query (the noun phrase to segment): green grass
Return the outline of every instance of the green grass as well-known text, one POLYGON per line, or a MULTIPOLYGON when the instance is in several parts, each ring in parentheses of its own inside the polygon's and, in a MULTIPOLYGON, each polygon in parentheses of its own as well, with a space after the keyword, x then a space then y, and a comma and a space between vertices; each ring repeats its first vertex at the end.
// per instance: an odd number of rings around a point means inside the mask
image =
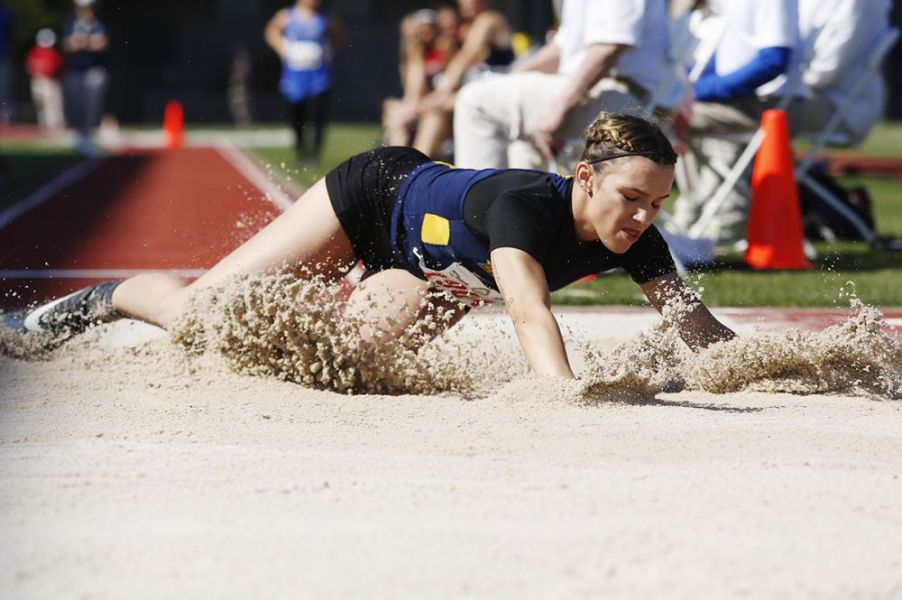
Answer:
MULTIPOLYGON (((858 155, 879 158, 900 158, 900 148, 902 148, 902 122, 884 122, 879 124, 875 128, 861 144, 853 148, 826 148, 822 153, 829 155, 858 155)), ((810 147, 809 140, 803 139, 793 143, 796 151, 803 151, 810 147)))
POLYGON ((57 176, 62 171, 84 160, 81 156, 67 148, 53 147, 43 147, 36 145, 21 145, 14 148, 0 147, 0 211, 39 189, 43 184, 57 176))
MULTIPOLYGON (((812 307, 828 307, 848 304, 844 297, 850 282, 859 298, 869 304, 880 306, 902 306, 902 271, 898 254, 871 252, 860 245, 843 244, 836 248, 822 246, 818 269, 810 271, 759 272, 746 268, 738 257, 719 261, 714 268, 689 273, 688 281, 691 286, 702 291, 706 304, 713 306, 750 307, 763 306, 812 307)), ((641 291, 626 274, 601 275, 595 282, 574 284, 552 295, 555 303, 570 305, 629 305, 640 306, 648 304, 641 291)))
MULTIPOLYGON (((872 177, 848 176, 840 179, 841 184, 846 188, 861 185, 867 189, 872 197, 874 214, 878 235, 902 238, 902 179, 883 177, 872 177)), ((902 265, 902 257, 900 257, 900 265, 902 265)))
POLYGON ((887 158, 900 158, 900 148, 902 148, 902 123, 898 122, 885 122, 878 125, 870 135, 865 139, 861 145, 848 151, 859 155, 887 158))

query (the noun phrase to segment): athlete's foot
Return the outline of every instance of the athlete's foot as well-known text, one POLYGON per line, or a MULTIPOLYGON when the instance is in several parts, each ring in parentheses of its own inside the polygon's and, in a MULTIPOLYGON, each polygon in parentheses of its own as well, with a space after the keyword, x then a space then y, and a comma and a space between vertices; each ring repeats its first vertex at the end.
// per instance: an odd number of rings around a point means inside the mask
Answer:
POLYGON ((88 287, 38 307, 25 316, 23 326, 25 330, 47 335, 54 345, 58 345, 94 326, 118 319, 121 315, 112 306, 112 295, 119 282, 106 282, 88 287))

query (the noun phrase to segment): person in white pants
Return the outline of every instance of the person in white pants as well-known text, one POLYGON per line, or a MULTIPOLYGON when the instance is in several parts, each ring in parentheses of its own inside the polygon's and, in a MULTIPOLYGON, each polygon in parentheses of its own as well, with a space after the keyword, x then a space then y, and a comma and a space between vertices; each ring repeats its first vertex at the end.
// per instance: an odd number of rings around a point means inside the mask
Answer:
POLYGON ((600 111, 639 111, 659 82, 666 66, 669 47, 667 0, 564 0, 561 12, 561 28, 551 42, 508 74, 474 82, 463 87, 456 100, 454 118, 455 164, 465 168, 544 168, 570 138, 577 138, 600 111))

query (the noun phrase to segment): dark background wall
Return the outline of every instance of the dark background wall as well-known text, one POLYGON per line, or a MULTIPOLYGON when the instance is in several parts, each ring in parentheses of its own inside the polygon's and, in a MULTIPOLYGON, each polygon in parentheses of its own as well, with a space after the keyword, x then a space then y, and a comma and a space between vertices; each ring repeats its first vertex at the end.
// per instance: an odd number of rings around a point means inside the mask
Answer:
MULTIPOLYGON (((263 40, 263 28, 271 16, 279 9, 292 3, 288 0, 98 0, 98 14, 111 31, 113 49, 110 53, 111 85, 106 108, 123 122, 131 123, 159 121, 166 99, 177 98, 183 102, 189 122, 224 122, 229 120, 226 90, 231 59, 240 47, 251 55, 252 114, 257 121, 281 120, 284 107, 277 90, 280 62, 263 40)), ((397 30, 399 19, 409 11, 442 3, 432 0, 327 0, 324 6, 342 22, 347 34, 347 44, 336 55, 337 84, 333 98, 333 115, 338 120, 377 119, 382 98, 399 92, 397 30)), ((497 0, 495 6, 510 18, 517 29, 542 35, 554 19, 550 0, 497 0)), ((69 0, 47 0, 43 3, 57 20, 68 12, 69 0)), ((24 72, 19 74, 18 95, 27 112, 28 95, 24 72)), ((33 31, 21 39, 33 39, 33 31)))
MULTIPOLYGON (((283 107, 276 89, 280 63, 261 38, 264 25, 275 11, 291 2, 284 0, 98 0, 98 11, 112 32, 113 48, 110 58, 113 79, 107 108, 123 122, 159 122, 166 99, 179 98, 184 104, 189 122, 223 122, 229 120, 226 93, 230 62, 237 49, 243 48, 250 54, 253 113, 257 121, 281 120, 283 107)), ((397 25, 401 16, 411 10, 437 4, 435 0, 333 0, 325 5, 343 22, 349 41, 336 57, 337 83, 334 96, 334 117, 340 120, 370 120, 378 118, 379 106, 383 97, 398 93, 400 86, 397 71, 397 25)), ((552 0, 497 0, 495 6, 510 18, 516 29, 541 39, 553 20, 552 0)), ((890 115, 902 119, 902 44, 895 47, 885 68, 890 91, 890 115)), ((18 0, 33 6, 39 5, 59 15, 65 14, 70 0, 18 0)), ((24 74, 19 75, 18 90, 21 101, 27 103, 28 95, 24 74)), ((902 28, 902 9, 894 2, 893 22, 902 28)), ((20 32, 20 39, 30 39, 34 32, 20 32)), ((39 24, 32 19, 27 25, 33 29, 39 24)), ((17 52, 24 52, 24 42, 17 52)))

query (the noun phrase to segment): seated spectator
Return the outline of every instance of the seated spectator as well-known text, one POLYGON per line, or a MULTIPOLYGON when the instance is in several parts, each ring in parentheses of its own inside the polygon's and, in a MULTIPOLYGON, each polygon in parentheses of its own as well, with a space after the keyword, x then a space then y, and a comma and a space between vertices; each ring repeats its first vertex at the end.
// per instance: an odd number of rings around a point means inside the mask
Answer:
POLYGON ((402 21, 400 29, 400 71, 403 90, 402 98, 389 97, 384 101, 382 113, 383 141, 386 146, 408 146, 412 140, 411 124, 418 118, 420 110, 419 106, 424 97, 435 88, 436 80, 445 69, 458 48, 457 40, 458 16, 455 10, 446 7, 439 10, 423 9, 405 17, 402 21))
MULTIPOLYGON (((798 81, 784 77, 769 95, 758 92, 755 97, 742 100, 726 99, 719 106, 708 102, 695 103, 689 123, 691 146, 707 161, 717 161, 728 168, 735 160, 742 144, 706 138, 705 134, 713 132, 753 132, 757 127, 763 110, 779 106, 783 95, 792 94, 792 99, 785 106, 792 133, 814 133, 823 129, 845 99, 878 40, 889 29, 889 0, 798 0, 799 42, 795 45, 794 54, 798 55, 789 64, 800 64, 801 74, 798 81), (739 107, 742 115, 724 121, 722 116, 739 107), (710 122, 711 113, 721 114, 720 118, 710 122)), ((845 116, 840 129, 850 143, 858 143, 882 116, 885 103, 885 92, 882 77, 875 73, 858 99, 845 116)), ((690 227, 698 218, 720 179, 704 166, 689 175, 694 187, 679 196, 675 208, 675 224, 681 228, 690 227)), ((717 214, 706 235, 724 245, 743 239, 749 199, 738 193, 731 193, 717 214)), ((723 3, 730 5, 724 15, 728 17, 742 3, 723 3)), ((736 37, 735 23, 724 34, 724 38, 736 37)), ((706 99, 704 86, 696 85, 696 95, 706 99)), ((720 85, 729 92, 730 85, 722 80, 720 85)), ((750 23, 751 19, 739 18, 739 23, 750 23)))
POLYGON ((458 96, 454 112, 455 164, 469 168, 544 168, 563 147, 567 139, 576 138, 600 111, 635 111, 645 103, 658 84, 667 61, 668 45, 668 12, 666 0, 565 0, 561 13, 561 26, 553 40, 536 53, 515 67, 511 74, 468 84, 458 96))
MULTIPOLYGON (((844 101, 878 41, 889 30, 889 14, 891 6, 890 0, 799 0, 800 31, 805 52, 802 79, 806 96, 790 106, 790 123, 795 131, 814 133, 822 129, 844 101)), ((886 96, 885 84, 880 74, 875 73, 843 120, 841 130, 852 144, 860 142, 884 114, 886 96)))
MULTIPOLYGON (((727 170, 734 164, 745 144, 743 140, 732 140, 720 137, 756 131, 763 111, 778 106, 784 94, 799 94, 803 92, 798 81, 799 45, 797 0, 720 0, 709 3, 716 16, 722 20, 722 28, 714 29, 720 36, 713 56, 692 89, 695 100, 686 123, 677 123, 674 129, 685 138, 696 160, 683 161, 694 171, 687 179, 694 182, 691 190, 682 190, 674 208, 674 223, 677 228, 687 230, 698 220, 706 203, 721 182, 720 177, 708 165, 715 162, 727 170)), ((724 203, 704 234, 723 246, 744 239, 748 199, 734 192, 724 203)))
POLYGON ((63 111, 62 89, 59 78, 63 67, 63 55, 55 48, 57 37, 53 30, 44 27, 36 34, 36 45, 29 50, 25 59, 25 67, 31 78, 30 82, 33 101, 39 126, 44 129, 51 130, 62 130, 65 125, 63 111))
POLYGON ((446 69, 436 81, 435 88, 420 100, 412 117, 418 122, 412 146, 429 156, 437 156, 450 136, 452 129, 452 116, 457 92, 463 84, 487 72, 505 71, 513 61, 514 55, 511 44, 512 32, 505 18, 499 13, 490 9, 491 0, 458 0, 461 22, 457 32, 460 48, 449 62, 446 69))

